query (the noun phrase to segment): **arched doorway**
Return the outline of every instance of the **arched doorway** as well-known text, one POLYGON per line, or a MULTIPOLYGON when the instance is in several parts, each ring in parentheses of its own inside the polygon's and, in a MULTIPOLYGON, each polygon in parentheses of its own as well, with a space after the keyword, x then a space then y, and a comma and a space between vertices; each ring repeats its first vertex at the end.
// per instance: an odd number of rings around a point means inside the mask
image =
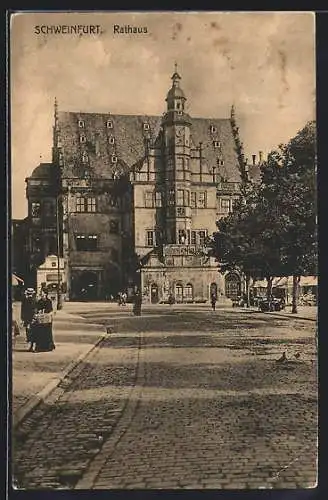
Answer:
POLYGON ((151 303, 155 304, 159 302, 159 296, 158 285, 156 283, 152 283, 151 286, 151 303))
POLYGON ((218 288, 216 283, 214 282, 213 281, 210 285, 209 290, 209 296, 211 300, 212 295, 212 293, 213 295, 214 293, 217 298, 218 293, 217 292, 218 288))
POLYGON ((189 283, 185 286, 184 291, 184 301, 187 302, 192 302, 193 300, 193 285, 190 283, 189 283))
POLYGON ((183 288, 182 284, 179 284, 179 283, 175 285, 175 302, 178 303, 182 303, 183 301, 183 288))
POLYGON ((236 273, 229 273, 225 278, 225 296, 231 299, 234 300, 241 294, 241 280, 238 274, 236 273))
POLYGON ((92 301, 97 300, 98 296, 98 276, 96 272, 88 271, 83 271, 79 276, 75 278, 74 283, 74 294, 77 300, 92 301))

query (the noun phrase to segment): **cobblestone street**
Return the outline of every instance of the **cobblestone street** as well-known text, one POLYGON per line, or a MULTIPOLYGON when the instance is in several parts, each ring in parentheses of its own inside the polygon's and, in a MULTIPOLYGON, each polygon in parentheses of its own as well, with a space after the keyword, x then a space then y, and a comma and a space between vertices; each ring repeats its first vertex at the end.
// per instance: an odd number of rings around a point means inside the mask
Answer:
POLYGON ((316 321, 231 309, 220 309, 214 312, 205 307, 145 307, 141 317, 133 317, 130 304, 123 308, 114 305, 70 303, 64 305, 68 312, 80 317, 85 330, 99 324, 101 332, 108 327, 108 334, 59 385, 13 432, 13 473, 18 488, 137 489, 176 489, 301 488, 314 487, 316 483, 317 441, 316 321), (285 351, 287 361, 278 362, 285 351))

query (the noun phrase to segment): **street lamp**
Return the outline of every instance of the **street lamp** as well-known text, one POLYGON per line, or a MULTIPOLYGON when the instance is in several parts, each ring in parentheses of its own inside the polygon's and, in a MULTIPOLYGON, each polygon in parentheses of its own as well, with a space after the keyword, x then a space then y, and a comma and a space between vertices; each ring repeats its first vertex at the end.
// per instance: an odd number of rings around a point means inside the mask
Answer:
POLYGON ((60 234, 59 213, 59 196, 60 198, 59 192, 57 192, 56 197, 56 226, 57 248, 57 310, 63 309, 62 308, 61 283, 60 264, 60 234))

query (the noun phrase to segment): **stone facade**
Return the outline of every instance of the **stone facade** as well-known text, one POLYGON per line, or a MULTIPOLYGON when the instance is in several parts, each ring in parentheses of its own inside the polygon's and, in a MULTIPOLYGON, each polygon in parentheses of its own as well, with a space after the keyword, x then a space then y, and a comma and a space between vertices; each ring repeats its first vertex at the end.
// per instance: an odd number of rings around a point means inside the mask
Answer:
POLYGON ((52 234, 57 222, 59 252, 65 263, 67 280, 67 298, 92 300, 115 296, 122 289, 132 290, 136 286, 141 287, 144 301, 165 302, 173 299, 178 302, 209 301, 210 290, 216 290, 219 297, 224 297, 228 289, 225 278, 218 272, 216 262, 206 256, 206 241, 216 229, 216 220, 231 211, 233 199, 239 195, 239 186, 247 172, 239 158, 238 141, 234 115, 227 119, 192 118, 185 109, 186 98, 180 84, 181 76, 175 71, 172 77, 172 85, 166 97, 167 109, 163 116, 149 116, 59 112, 56 102, 52 164, 41 164, 27 181, 28 187, 31 255, 37 254, 33 240, 44 217, 43 207, 56 203, 58 219, 47 218, 49 224, 42 229, 42 260, 54 250, 52 234), (34 217, 36 204, 41 203, 40 219, 34 217))

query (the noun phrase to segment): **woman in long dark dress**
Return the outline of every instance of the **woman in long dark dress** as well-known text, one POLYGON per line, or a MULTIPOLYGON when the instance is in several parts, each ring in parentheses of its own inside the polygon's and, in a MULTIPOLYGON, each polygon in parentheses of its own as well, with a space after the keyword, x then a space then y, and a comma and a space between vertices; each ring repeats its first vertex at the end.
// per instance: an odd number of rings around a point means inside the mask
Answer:
POLYGON ((41 290, 41 298, 37 301, 36 306, 37 313, 36 314, 36 320, 33 326, 33 336, 35 343, 35 352, 44 352, 51 351, 55 349, 55 345, 53 340, 52 327, 52 314, 53 309, 52 305, 52 301, 48 298, 48 294, 46 290, 41 290), (38 322, 38 313, 44 313, 48 316, 48 320, 46 323, 42 323, 38 322))

